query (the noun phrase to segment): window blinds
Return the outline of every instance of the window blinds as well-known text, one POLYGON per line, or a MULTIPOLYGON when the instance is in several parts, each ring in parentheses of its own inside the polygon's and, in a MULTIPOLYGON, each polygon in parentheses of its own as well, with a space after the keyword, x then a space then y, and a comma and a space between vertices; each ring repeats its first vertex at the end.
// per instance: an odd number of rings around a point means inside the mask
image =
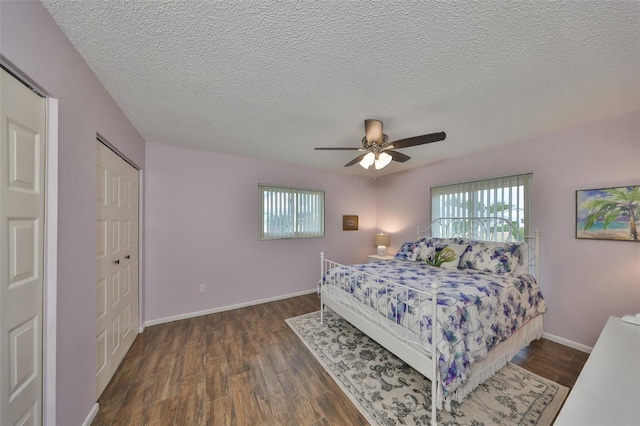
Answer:
POLYGON ((260 212, 260 227, 259 240, 298 238, 311 238, 324 236, 324 192, 322 191, 288 188, 259 184, 260 212))
POLYGON ((435 187, 431 187, 431 220, 443 217, 494 217, 508 220, 519 230, 522 235, 528 235, 529 221, 529 196, 532 173, 515 175, 435 187))

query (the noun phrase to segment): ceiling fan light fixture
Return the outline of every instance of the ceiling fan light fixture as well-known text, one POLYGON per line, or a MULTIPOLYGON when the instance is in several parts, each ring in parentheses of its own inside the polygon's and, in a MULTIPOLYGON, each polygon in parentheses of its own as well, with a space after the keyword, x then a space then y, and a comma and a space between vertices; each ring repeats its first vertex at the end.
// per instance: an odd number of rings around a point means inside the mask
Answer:
POLYGON ((377 159, 375 159, 375 168, 379 170, 383 168, 388 165, 391 161, 392 160, 392 156, 384 152, 383 152, 379 154, 377 159))
POLYGON ((352 150, 364 152, 351 160, 344 167, 354 166, 358 162, 364 169, 368 169, 371 165, 375 164, 375 169, 379 170, 384 168, 392 161, 403 163, 410 159, 411 157, 395 150, 397 149, 410 147, 427 144, 444 140, 446 136, 445 132, 434 133, 407 138, 390 142, 388 136, 382 132, 383 128, 383 124, 380 120, 368 119, 365 122, 365 135, 362 139, 362 148, 333 147, 329 148, 321 147, 316 147, 315 150, 352 150))
POLYGON ((368 152, 362 159, 359 163, 363 168, 368 169, 376 160, 375 156, 372 152, 368 152))

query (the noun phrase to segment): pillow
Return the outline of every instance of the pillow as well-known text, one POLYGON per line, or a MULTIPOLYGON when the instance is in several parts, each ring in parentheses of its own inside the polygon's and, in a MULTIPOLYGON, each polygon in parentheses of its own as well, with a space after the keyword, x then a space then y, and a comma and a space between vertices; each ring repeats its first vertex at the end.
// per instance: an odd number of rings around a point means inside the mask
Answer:
POLYGON ((461 260, 461 268, 465 269, 468 268, 498 274, 513 274, 517 266, 521 261, 521 250, 523 243, 486 242, 471 246, 471 248, 461 260))
POLYGON ((441 244, 460 244, 475 245, 481 242, 480 241, 467 238, 457 237, 446 238, 436 237, 421 237, 417 242, 423 242, 428 243, 430 240, 434 244, 440 243, 441 244))
POLYGON ((469 247, 469 244, 436 244, 435 248, 425 260, 427 264, 445 269, 454 269, 458 268, 462 257, 469 247))
POLYGON ((464 238, 458 237, 449 238, 435 237, 422 237, 417 241, 420 242, 427 242, 431 241, 433 243, 456 244, 467 244, 471 241, 469 240, 464 238))
POLYGON ((513 272, 513 274, 517 276, 522 274, 529 273, 529 256, 530 254, 529 249, 529 245, 525 242, 521 242, 523 243, 519 243, 519 260, 513 272))
POLYGON ((422 239, 421 242, 421 247, 418 254, 417 259, 419 261, 425 261, 431 256, 432 256, 435 250, 435 244, 434 239, 422 239))
POLYGON ((396 254, 394 259, 401 260, 416 261, 419 252, 422 245, 422 243, 418 242, 405 242, 396 254))

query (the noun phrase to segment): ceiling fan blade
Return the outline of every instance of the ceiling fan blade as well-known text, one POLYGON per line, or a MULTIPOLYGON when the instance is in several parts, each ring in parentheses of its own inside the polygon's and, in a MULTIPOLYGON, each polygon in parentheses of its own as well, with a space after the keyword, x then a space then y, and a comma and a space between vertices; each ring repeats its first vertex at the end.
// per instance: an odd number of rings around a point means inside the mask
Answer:
POLYGON ((348 167, 358 163, 369 153, 364 153, 366 154, 362 154, 355 158, 344 166, 344 167, 348 167))
POLYGON ((364 149, 363 148, 349 147, 316 147, 315 150, 351 150, 364 151, 364 149))
POLYGON ((411 157, 402 153, 396 151, 390 150, 385 150, 382 152, 385 152, 391 156, 393 161, 401 162, 405 162, 411 158, 411 157))
POLYGON ((400 148, 404 148, 435 142, 445 140, 446 136, 445 132, 439 132, 425 135, 412 137, 392 142, 387 147, 396 149, 400 148))

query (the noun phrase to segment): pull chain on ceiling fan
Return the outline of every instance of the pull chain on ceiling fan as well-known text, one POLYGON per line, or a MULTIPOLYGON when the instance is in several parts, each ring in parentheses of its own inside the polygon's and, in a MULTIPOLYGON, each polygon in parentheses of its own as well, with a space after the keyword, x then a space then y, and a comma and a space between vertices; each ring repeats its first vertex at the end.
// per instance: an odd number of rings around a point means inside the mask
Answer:
POLYGON ((442 132, 435 133, 407 138, 389 143, 387 135, 383 133, 383 125, 382 121, 368 118, 365 122, 365 135, 362 140, 362 148, 338 147, 316 147, 315 150, 354 150, 364 152, 344 166, 347 167, 359 163, 363 168, 367 169, 374 164, 376 169, 382 169, 392 161, 404 162, 412 158, 404 154, 393 150, 415 146, 440 141, 446 139, 446 134, 442 132))

